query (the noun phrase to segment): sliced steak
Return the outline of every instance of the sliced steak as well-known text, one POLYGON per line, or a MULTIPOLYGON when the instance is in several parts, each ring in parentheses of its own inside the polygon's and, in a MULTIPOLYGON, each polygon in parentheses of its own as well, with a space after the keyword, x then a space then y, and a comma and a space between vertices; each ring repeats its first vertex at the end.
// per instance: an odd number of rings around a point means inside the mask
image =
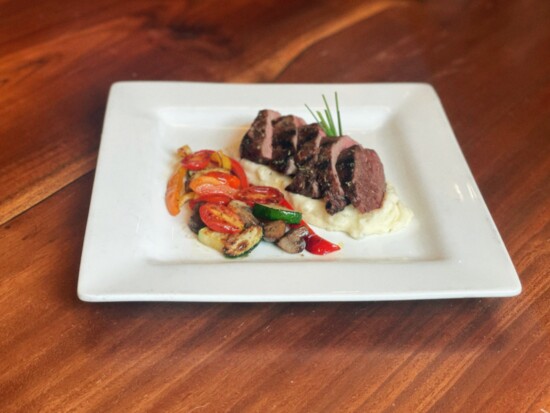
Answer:
POLYGON ((266 109, 260 111, 247 132, 242 139, 240 147, 240 157, 247 159, 257 163, 265 164, 269 164, 272 158, 273 121, 281 116, 278 112, 266 109))
POLYGON ((297 134, 298 128, 305 125, 305 121, 299 117, 291 115, 287 115, 276 119, 273 123, 274 130, 273 134, 272 153, 271 168, 278 172, 288 175, 294 175, 297 169, 294 161, 294 157, 297 146, 297 134))
POLYGON ((306 125, 303 119, 292 115, 282 116, 278 112, 266 109, 260 111, 240 143, 240 157, 262 164, 270 166, 273 170, 294 177, 285 190, 315 199, 323 198, 327 212, 332 215, 342 210, 350 203, 361 213, 369 212, 380 207, 383 201, 386 185, 383 166, 375 150, 363 148, 349 136, 328 137, 318 123, 306 125))
POLYGON ((285 188, 290 192, 300 194, 315 199, 321 198, 321 193, 318 185, 316 164, 318 158, 320 143, 327 136, 319 124, 312 124, 303 126, 298 129, 297 145, 297 149, 294 156, 294 160, 296 167, 296 172, 292 182, 285 188))
POLYGON ((322 140, 320 147, 316 168, 318 172, 317 177, 322 196, 326 203, 325 208, 328 213, 332 215, 344 209, 348 202, 344 191, 341 185, 336 167, 338 159, 342 151, 354 146, 359 146, 356 142, 348 136, 341 136, 339 137, 327 137, 322 140))
POLYGON ((354 207, 361 213, 365 213, 371 211, 380 207, 382 203, 385 192, 386 184, 383 166, 375 150, 363 148, 359 146, 353 146, 343 151, 338 159, 336 170, 337 169, 341 184, 347 197, 354 207))

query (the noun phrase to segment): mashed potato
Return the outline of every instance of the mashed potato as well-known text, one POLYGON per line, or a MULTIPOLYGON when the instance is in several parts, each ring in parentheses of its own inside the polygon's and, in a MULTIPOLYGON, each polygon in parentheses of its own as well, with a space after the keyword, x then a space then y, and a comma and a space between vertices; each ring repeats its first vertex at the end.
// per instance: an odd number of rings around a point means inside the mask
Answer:
MULTIPOLYGON (((304 220, 310 224, 332 231, 342 231, 357 239, 368 235, 388 233, 404 228, 411 220, 413 216, 413 212, 401 203, 393 187, 388 183, 381 208, 372 211, 364 214, 359 213, 352 205, 348 205, 344 210, 333 215, 328 214, 325 209, 325 203, 321 200, 315 200, 301 195, 285 192, 289 200, 296 209, 302 212, 304 220)), ((291 178, 278 173, 265 166, 243 159, 241 163, 246 172, 251 184, 271 186, 283 191, 287 185, 291 182, 291 178)))

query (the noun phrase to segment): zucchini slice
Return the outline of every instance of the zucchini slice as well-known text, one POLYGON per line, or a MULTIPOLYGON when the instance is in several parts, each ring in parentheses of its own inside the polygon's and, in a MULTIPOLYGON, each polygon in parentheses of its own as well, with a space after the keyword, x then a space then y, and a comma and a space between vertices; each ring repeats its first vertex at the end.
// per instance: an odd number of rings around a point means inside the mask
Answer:
POLYGON ((222 252, 227 258, 234 258, 246 255, 258 245, 262 239, 263 235, 263 230, 261 226, 257 225, 251 225, 239 233, 229 235, 224 244, 222 252))
POLYGON ((226 233, 222 233, 214 231, 207 227, 204 227, 199 230, 197 235, 198 239, 201 243, 214 249, 220 252, 223 252, 224 246, 226 241, 229 236, 230 235, 226 233))
POLYGON ((292 224, 297 224, 301 222, 302 218, 301 212, 290 210, 279 205, 271 204, 260 204, 256 203, 253 207, 253 215, 261 219, 272 220, 281 220, 287 223, 292 224))

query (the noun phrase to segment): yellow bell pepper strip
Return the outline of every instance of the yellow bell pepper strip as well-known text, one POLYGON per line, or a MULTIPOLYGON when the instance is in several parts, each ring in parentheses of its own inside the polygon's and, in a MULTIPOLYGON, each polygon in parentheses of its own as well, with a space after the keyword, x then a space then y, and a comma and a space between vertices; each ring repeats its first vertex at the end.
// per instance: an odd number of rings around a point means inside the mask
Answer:
POLYGON ((191 203, 193 200, 197 198, 197 194, 196 194, 193 192, 187 192, 180 196, 180 198, 179 202, 180 208, 187 203, 191 203))
POLYGON ((177 153, 178 157, 182 159, 191 154, 192 152, 191 148, 187 145, 185 145, 177 149, 177 153))
POLYGON ((231 170, 231 159, 220 150, 216 152, 215 152, 211 155, 210 160, 222 168, 227 170, 231 170))

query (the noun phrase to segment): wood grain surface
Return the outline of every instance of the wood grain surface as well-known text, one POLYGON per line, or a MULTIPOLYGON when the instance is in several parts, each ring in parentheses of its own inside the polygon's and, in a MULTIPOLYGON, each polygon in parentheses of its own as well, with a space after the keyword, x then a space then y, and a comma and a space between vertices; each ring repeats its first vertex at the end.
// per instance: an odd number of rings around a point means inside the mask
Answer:
POLYGON ((155 1, 0 0, 0 412, 550 412, 550 2, 537 0, 365 1, 155 1), (364 303, 208 304, 184 303, 83 303, 76 298, 76 284, 106 100, 111 83, 122 80, 169 80, 235 82, 427 82, 434 86, 441 98, 460 145, 521 278, 524 292, 513 298, 364 303))

